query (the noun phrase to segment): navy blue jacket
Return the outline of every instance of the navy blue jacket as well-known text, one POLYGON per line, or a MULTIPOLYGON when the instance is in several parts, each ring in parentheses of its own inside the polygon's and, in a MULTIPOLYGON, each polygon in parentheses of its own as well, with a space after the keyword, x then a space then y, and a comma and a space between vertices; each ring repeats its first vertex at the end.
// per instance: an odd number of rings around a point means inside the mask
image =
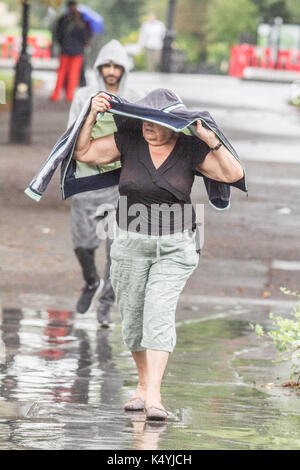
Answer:
POLYGON ((72 56, 84 54, 84 49, 88 41, 92 34, 91 31, 90 24, 83 19, 81 13, 79 13, 80 17, 78 18, 75 16, 71 16, 67 14, 60 17, 57 24, 55 36, 58 43, 59 43, 61 51, 60 50, 61 54, 72 56))

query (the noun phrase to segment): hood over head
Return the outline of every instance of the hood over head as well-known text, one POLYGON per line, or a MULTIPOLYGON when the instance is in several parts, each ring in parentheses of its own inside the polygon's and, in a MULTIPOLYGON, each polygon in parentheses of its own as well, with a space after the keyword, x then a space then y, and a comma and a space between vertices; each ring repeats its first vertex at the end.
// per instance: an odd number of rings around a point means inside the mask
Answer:
POLYGON ((120 81, 118 94, 122 95, 130 68, 130 61, 128 55, 124 46, 117 40, 113 39, 103 46, 98 55, 93 67, 94 72, 100 89, 105 89, 104 81, 102 76, 98 69, 99 66, 112 62, 118 65, 123 67, 124 71, 120 81))

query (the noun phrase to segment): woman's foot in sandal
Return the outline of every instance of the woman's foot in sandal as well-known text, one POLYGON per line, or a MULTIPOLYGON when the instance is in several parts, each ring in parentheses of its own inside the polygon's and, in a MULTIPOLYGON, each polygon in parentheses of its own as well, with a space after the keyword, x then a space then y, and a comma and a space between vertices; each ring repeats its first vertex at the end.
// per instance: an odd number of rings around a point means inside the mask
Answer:
POLYGON ((125 411, 144 411, 145 405, 145 403, 143 399, 139 397, 133 397, 128 400, 127 401, 124 406, 125 411))
POLYGON ((164 407, 161 402, 161 397, 160 395, 155 398, 154 398, 153 394, 149 399, 149 393, 147 398, 145 402, 146 412, 146 419, 158 420, 161 421, 166 419, 168 415, 168 413, 164 407))
POLYGON ((143 411, 145 407, 146 388, 139 384, 136 389, 134 395, 128 400, 127 401, 124 406, 124 409, 128 411, 143 411))
POLYGON ((150 406, 146 408, 146 419, 151 420, 163 421, 164 420, 168 417, 168 413, 162 405, 160 406, 150 406))

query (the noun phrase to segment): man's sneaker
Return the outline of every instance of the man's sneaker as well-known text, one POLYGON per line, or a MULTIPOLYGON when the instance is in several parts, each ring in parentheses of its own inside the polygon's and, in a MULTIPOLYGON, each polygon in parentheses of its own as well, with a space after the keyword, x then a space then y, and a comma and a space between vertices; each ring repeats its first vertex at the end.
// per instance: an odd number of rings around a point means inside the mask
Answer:
POLYGON ((110 305, 104 304, 100 304, 97 310, 97 319, 101 327, 109 327, 112 322, 111 316, 110 313, 110 305))
POLYGON ((95 301, 97 300, 102 289, 104 283, 102 279, 91 285, 86 284, 82 290, 82 292, 79 298, 77 303, 76 310, 79 313, 86 313, 92 310, 94 306, 95 301))

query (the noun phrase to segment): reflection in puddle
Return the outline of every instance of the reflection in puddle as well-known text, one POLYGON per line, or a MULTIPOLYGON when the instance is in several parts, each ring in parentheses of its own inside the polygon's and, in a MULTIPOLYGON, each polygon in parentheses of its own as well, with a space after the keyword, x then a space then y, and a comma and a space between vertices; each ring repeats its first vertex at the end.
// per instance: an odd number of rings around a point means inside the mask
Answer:
POLYGON ((254 378, 262 383, 270 381, 274 366, 262 357, 244 357, 239 352, 257 351, 257 344, 246 322, 219 318, 213 320, 183 324, 178 329, 176 349, 170 358, 162 388, 164 403, 173 416, 165 423, 146 422, 144 412, 123 412, 123 404, 136 386, 137 376, 132 358, 125 351, 121 337, 121 327, 119 323, 112 329, 99 329, 92 313, 78 317, 71 312, 22 310, 3 310, 1 330, 2 358, 0 364, 0 449, 152 449, 270 449, 275 448, 300 449, 300 441, 298 437, 300 407, 287 406, 282 399, 269 395, 252 385, 254 378))

